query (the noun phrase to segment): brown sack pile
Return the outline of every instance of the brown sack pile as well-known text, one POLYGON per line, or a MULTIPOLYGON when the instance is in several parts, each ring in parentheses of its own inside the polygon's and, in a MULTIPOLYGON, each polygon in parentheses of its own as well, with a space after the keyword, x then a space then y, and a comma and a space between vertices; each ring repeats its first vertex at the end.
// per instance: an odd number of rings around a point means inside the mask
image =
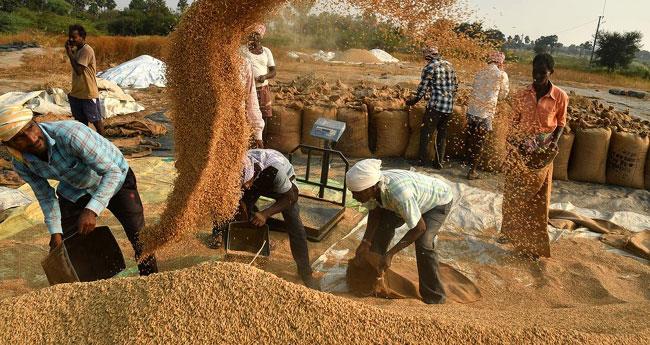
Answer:
POLYGON ((646 190, 650 190, 650 149, 649 151, 646 159, 645 172, 645 188, 646 190))
POLYGON ((569 170, 569 179, 577 181, 597 183, 603 184, 606 183, 606 164, 611 135, 611 130, 608 128, 592 128, 584 129, 580 128, 576 131, 576 135, 569 170))
POLYGON ((321 104, 305 106, 303 110, 302 121, 302 144, 323 148, 324 146, 324 140, 313 137, 310 133, 316 121, 320 118, 324 118, 332 120, 337 120, 337 109, 334 104, 320 103, 321 104))
POLYGON ((266 127, 266 146, 271 149, 274 149, 283 153, 289 153, 300 145, 301 141, 301 137, 302 111, 283 106, 273 105, 273 116, 267 120, 266 127))
POLYGON ((404 154, 408 145, 409 139, 408 114, 404 111, 384 111, 373 116, 373 122, 376 133, 377 143, 375 154, 378 157, 402 157, 404 154))
POLYGON ((128 115, 121 116, 116 116, 104 120, 105 134, 110 137, 131 137, 143 135, 144 136, 151 136, 155 137, 165 135, 167 132, 167 128, 163 125, 152 120, 128 115))
POLYGON ((568 168, 574 141, 575 139, 575 134, 571 131, 569 127, 565 127, 564 132, 560 138, 558 145, 558 153, 554 160, 553 165, 553 180, 562 180, 567 181, 569 177, 568 176, 568 168))
MULTIPOLYGON (((421 130, 425 108, 423 107, 411 107, 409 110, 409 131, 410 129, 409 142, 405 154, 405 158, 410 159, 419 159, 419 150, 421 130)), ((433 161, 436 155, 435 149, 435 133, 432 133, 428 147, 428 159, 433 161)))
POLYGON ((644 189, 644 172, 650 139, 646 136, 637 135, 633 133, 619 132, 615 132, 612 134, 607 163, 606 179, 608 184, 641 189, 644 189))
POLYGON ((335 148, 348 157, 357 158, 367 158, 373 156, 369 150, 368 133, 368 113, 366 104, 362 104, 356 107, 343 107, 338 109, 337 120, 346 123, 346 128, 341 138, 335 148))

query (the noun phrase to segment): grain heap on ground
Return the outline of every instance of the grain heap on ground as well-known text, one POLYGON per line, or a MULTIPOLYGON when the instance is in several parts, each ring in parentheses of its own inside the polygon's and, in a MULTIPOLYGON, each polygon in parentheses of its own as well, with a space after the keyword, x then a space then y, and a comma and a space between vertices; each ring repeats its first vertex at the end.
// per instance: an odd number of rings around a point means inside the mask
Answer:
POLYGON ((340 61, 348 63, 358 63, 375 64, 379 64, 383 62, 377 58, 374 54, 367 50, 361 49, 350 49, 338 55, 335 58, 336 61, 340 61))
POLYGON ((274 344, 307 343, 392 343, 397 344, 426 342, 433 344, 502 343, 554 344, 567 343, 639 343, 643 338, 633 335, 609 335, 547 328, 543 325, 536 326, 504 328, 492 326, 486 322, 477 323, 471 319, 459 320, 452 314, 423 313, 417 316, 388 311, 308 289, 285 281, 255 268, 235 263, 208 263, 188 269, 155 275, 147 278, 125 278, 82 284, 69 284, 61 285, 0 302, 0 341, 7 344, 30 343, 158 344, 163 343, 252 343, 274 344))

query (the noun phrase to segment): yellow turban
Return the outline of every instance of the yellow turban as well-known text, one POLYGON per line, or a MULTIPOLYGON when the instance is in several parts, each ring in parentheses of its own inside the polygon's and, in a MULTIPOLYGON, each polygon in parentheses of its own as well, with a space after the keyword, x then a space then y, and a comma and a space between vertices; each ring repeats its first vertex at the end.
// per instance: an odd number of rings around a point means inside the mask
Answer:
POLYGON ((8 106, 0 108, 0 141, 8 141, 14 137, 23 127, 31 121, 33 117, 33 113, 32 111, 21 106, 8 106))

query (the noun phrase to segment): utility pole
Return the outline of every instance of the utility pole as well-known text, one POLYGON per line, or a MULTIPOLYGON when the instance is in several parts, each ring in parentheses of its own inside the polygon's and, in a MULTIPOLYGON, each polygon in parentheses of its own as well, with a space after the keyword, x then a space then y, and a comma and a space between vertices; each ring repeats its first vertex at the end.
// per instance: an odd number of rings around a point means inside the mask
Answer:
POLYGON ((598 21, 598 23, 594 39, 590 60, 590 66, 593 62, 593 59, 596 45, 599 33, 599 27, 600 29, 601 20, 605 17, 603 16, 599 16, 598 21))

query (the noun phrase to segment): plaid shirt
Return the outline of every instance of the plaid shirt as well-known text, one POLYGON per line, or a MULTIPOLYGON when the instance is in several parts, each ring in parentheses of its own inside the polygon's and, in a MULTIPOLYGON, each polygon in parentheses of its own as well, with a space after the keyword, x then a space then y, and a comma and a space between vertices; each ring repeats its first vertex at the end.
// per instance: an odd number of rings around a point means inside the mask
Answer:
POLYGON ((68 200, 74 202, 86 194, 91 194, 91 199, 85 207, 98 215, 106 208, 110 200, 124 183, 129 167, 121 152, 109 141, 79 122, 75 121, 62 121, 51 123, 43 123, 39 125, 45 137, 48 148, 48 162, 43 161, 35 156, 28 153, 22 153, 21 157, 14 156, 12 160, 15 170, 31 187, 43 211, 49 234, 62 233, 61 220, 61 214, 56 193, 68 200), (49 183, 48 179, 60 181, 56 192, 49 183))
POLYGON ((414 97, 414 101, 418 101, 427 95, 430 97, 427 105, 427 109, 433 109, 443 113, 452 113, 454 102, 454 96, 458 86, 455 70, 450 62, 437 58, 431 60, 425 67, 422 72, 421 81, 414 97))
POLYGON ((381 191, 381 207, 396 213, 403 219, 410 229, 415 228, 422 217, 423 214, 438 206, 447 204, 453 200, 453 194, 451 188, 448 184, 439 179, 425 175, 405 170, 386 170, 381 173, 382 178, 381 191))

